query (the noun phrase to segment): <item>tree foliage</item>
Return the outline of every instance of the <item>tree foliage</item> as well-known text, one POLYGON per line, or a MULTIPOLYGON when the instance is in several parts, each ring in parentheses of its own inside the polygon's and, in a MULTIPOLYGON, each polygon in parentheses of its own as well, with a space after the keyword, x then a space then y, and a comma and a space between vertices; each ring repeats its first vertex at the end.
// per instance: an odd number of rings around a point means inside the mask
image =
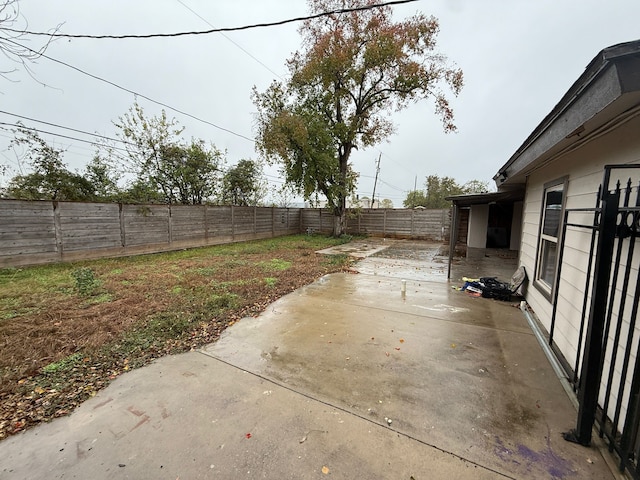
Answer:
POLYGON ((11 143, 13 147, 22 147, 25 152, 23 158, 30 168, 30 173, 18 174, 11 179, 2 193, 3 197, 30 200, 63 200, 90 201, 95 199, 95 193, 92 183, 81 175, 69 171, 62 158, 64 151, 49 145, 34 131, 21 126, 14 132, 15 136, 11 143))
POLYGON ((487 182, 476 180, 472 180, 461 186, 451 177, 441 177, 437 175, 430 175, 426 177, 425 186, 425 190, 418 190, 410 191, 403 203, 406 208, 414 208, 418 206, 431 209, 436 209, 449 208, 451 205, 451 201, 446 200, 447 197, 464 194, 485 193, 489 191, 489 186, 487 182))
POLYGON ((462 187, 451 177, 440 177, 437 175, 430 175, 426 178, 425 187, 426 187, 425 194, 426 203, 425 207, 434 209, 447 208, 451 207, 451 202, 445 197, 456 195, 460 195, 464 193, 463 187, 462 187))
POLYGON ((491 191, 491 189, 488 182, 484 181, 476 180, 471 180, 464 184, 463 189, 464 193, 466 194, 487 193, 491 191))
POLYGON ((120 130, 118 134, 125 143, 129 171, 135 175, 136 179, 128 195, 141 194, 144 198, 138 200, 151 201, 159 199, 167 203, 200 204, 216 195, 221 167, 225 155, 214 146, 208 146, 201 140, 192 139, 188 144, 180 139, 183 129, 175 119, 168 120, 164 109, 160 116, 147 118, 141 106, 135 103, 126 114, 113 124, 120 130))
POLYGON ((427 204, 426 197, 424 191, 420 190, 415 190, 408 192, 406 199, 403 202, 403 206, 406 208, 426 207, 426 202, 427 204))
POLYGON ((261 204, 265 197, 267 192, 267 187, 262 177, 262 168, 259 163, 251 160, 244 159, 239 161, 237 165, 228 169, 224 175, 222 180, 221 199, 224 204, 228 204, 240 206, 256 206, 261 204))
MULTIPOLYGON (((346 199, 354 189, 357 176, 350 168, 349 159, 354 149, 375 145, 389 136, 395 128, 388 114, 420 99, 432 99, 445 131, 455 131, 452 110, 444 93, 445 88, 457 96, 463 84, 461 70, 448 66, 445 57, 435 51, 438 23, 435 18, 419 14, 402 21, 394 22, 391 8, 387 6, 307 20, 300 29, 304 47, 288 60, 290 79, 285 82, 275 82, 262 94, 254 88, 253 99, 257 109, 257 137, 259 150, 268 160, 281 162, 286 179, 308 200, 318 191, 325 196, 336 217, 333 234, 338 235, 343 231, 346 199)), ((311 14, 348 7, 374 4, 376 0, 309 0, 311 14)))
POLYGON ((115 167, 104 158, 96 154, 91 161, 86 165, 85 170, 84 177, 91 185, 97 200, 104 201, 120 201, 122 192, 118 184, 121 176, 117 171, 115 167))
POLYGON ((380 203, 380 207, 384 209, 390 209, 394 208, 393 201, 387 198, 383 199, 382 199, 380 203))

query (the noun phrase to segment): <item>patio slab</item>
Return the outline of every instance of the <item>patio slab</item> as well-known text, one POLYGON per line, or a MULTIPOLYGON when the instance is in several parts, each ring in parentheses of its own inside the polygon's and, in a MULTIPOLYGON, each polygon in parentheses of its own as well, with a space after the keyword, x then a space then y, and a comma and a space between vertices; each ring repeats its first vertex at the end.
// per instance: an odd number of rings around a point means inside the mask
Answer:
POLYGON ((71 415, 0 441, 0 477, 4 479, 65 478, 117 479, 122 478, 253 478, 294 479, 332 478, 403 479, 616 479, 598 450, 564 442, 560 433, 572 428, 577 414, 519 309, 510 303, 471 297, 439 277, 406 276, 416 264, 394 257, 381 268, 376 256, 358 262, 359 273, 332 274, 275 302, 260 317, 243 319, 228 329, 220 340, 204 349, 162 359, 122 376, 71 415))

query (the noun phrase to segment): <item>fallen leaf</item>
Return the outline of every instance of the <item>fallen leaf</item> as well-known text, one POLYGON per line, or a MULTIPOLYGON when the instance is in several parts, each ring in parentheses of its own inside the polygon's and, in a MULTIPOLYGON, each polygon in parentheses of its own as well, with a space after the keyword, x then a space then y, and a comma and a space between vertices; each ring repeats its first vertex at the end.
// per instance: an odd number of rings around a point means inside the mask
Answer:
POLYGON ((451 346, 451 348, 456 348, 456 344, 454 343, 452 343, 451 346))
POLYGON ((250 433, 248 433, 244 436, 248 439, 252 438, 252 434, 250 433))
POLYGON ((40 394, 44 393, 45 391, 46 390, 39 386, 38 386, 34 389, 35 393, 40 394))
POLYGON ((385 354, 388 358, 390 356, 389 352, 385 352, 385 354))
POLYGON ((401 343, 404 343, 405 341, 405 340, 401 338, 400 340, 399 338, 399 342, 401 343))
POLYGON ((395 347, 395 350, 400 351, 400 347, 395 347))
POLYGON ((325 466, 323 466, 322 469, 322 473, 326 475, 330 472, 329 468, 325 466))

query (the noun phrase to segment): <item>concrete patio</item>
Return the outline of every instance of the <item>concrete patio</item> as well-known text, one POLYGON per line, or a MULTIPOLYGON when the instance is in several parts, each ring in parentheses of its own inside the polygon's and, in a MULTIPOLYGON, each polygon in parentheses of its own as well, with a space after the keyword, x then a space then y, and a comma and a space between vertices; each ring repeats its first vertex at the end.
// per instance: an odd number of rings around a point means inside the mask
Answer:
MULTIPOLYGON (((438 245, 379 239, 341 247, 359 252, 358 274, 332 274, 275 302, 258 318, 245 318, 228 329, 220 340, 199 351, 161 359, 150 366, 125 374, 71 415, 0 442, 0 479, 60 478, 167 478, 238 478, 309 479, 313 478, 374 479, 616 479, 597 447, 586 448, 563 441, 561 433, 573 427, 577 413, 517 305, 474 297, 450 288, 461 282, 446 282, 446 258, 437 255, 438 245)), ((488 258, 455 262, 453 279, 480 274, 507 280, 516 268, 514 258, 488 258)))

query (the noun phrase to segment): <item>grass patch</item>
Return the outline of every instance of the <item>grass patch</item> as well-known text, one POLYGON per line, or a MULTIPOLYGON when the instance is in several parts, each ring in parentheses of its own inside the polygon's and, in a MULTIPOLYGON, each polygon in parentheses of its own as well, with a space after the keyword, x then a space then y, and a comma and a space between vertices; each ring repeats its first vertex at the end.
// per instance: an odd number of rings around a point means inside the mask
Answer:
POLYGON ((114 300, 114 296, 109 293, 105 292, 103 293, 97 294, 90 297, 85 300, 84 304, 88 306, 93 305, 112 302, 114 300))
POLYGON ((334 266, 345 266, 349 264, 350 260, 349 255, 342 253, 338 254, 325 256, 324 262, 329 265, 334 266))
POLYGON ((204 305, 204 311, 215 316, 226 311, 237 307, 239 303, 239 296, 233 293, 225 292, 226 293, 216 294, 207 299, 204 305))
POLYGON ((121 339, 112 345, 108 345, 107 348, 111 354, 118 354, 126 359, 131 358, 135 359, 137 353, 143 353, 150 350, 156 350, 163 346, 167 340, 179 338, 187 332, 191 326, 191 323, 187 316, 176 313, 161 313, 156 315, 147 321, 139 324, 131 330, 125 333, 121 339))
POLYGON ((228 325, 245 316, 256 315, 278 298, 328 273, 344 270, 351 262, 346 255, 329 257, 316 255, 314 251, 343 243, 348 240, 317 236, 296 235, 288 237, 200 248, 184 251, 43 266, 0 270, 0 417, 0 439, 43 421, 66 414, 121 373, 164 355, 196 348, 216 340, 228 325))
POLYGON ((66 370, 73 369, 80 361, 81 363, 83 357, 81 353, 75 353, 56 362, 51 363, 47 365, 42 368, 42 372, 45 374, 58 374, 62 373, 66 370))
POLYGON ((267 271, 283 271, 289 269, 291 266, 291 262, 284 260, 275 258, 268 261, 264 261, 259 263, 262 268, 267 271))

